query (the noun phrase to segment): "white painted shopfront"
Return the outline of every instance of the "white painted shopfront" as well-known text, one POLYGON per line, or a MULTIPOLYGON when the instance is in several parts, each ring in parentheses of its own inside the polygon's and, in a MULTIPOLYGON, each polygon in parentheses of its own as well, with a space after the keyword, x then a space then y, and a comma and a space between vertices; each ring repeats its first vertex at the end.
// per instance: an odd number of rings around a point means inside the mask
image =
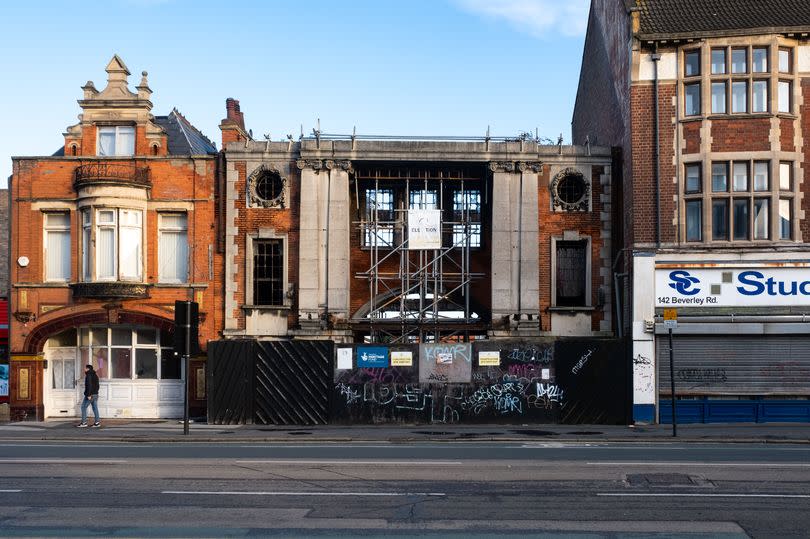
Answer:
POLYGON ((44 400, 46 417, 79 417, 84 387, 84 365, 92 364, 100 377, 99 407, 102 418, 175 418, 183 416, 182 362, 173 354, 171 335, 149 327, 105 326, 93 326, 65 331, 48 339, 44 351, 45 366, 44 375, 44 400))

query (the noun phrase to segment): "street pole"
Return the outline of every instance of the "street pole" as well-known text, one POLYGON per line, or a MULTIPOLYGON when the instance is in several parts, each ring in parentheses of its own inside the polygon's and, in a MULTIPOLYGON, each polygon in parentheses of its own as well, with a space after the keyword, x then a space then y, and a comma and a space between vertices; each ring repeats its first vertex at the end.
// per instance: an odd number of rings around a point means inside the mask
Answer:
POLYGON ((673 347, 673 329, 670 327, 668 331, 669 341, 670 372, 671 386, 672 416, 672 427, 673 437, 677 437, 676 403, 674 370, 673 347))
POLYGON ((186 301, 186 321, 184 335, 185 340, 184 357, 184 369, 185 373, 184 390, 184 435, 189 435, 189 382, 190 378, 189 374, 190 364, 189 358, 190 354, 190 347, 191 339, 190 332, 192 324, 191 323, 191 301, 186 301))

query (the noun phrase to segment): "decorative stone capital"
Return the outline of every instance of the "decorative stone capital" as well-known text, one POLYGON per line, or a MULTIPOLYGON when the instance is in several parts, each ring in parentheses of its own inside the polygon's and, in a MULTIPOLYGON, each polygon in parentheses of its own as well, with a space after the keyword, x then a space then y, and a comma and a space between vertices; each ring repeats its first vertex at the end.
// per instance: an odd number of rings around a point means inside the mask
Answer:
POLYGON ((510 161, 493 161, 489 163, 489 168, 491 172, 515 172, 515 163, 510 161))
POLYGON ((324 164, 321 160, 303 159, 299 159, 296 163, 297 168, 300 170, 304 170, 305 168, 309 168, 313 169, 316 174, 320 172, 323 168, 324 164))
POLYGON ((529 171, 537 173, 541 172, 542 168, 542 162, 527 162, 521 161, 516 164, 518 171, 523 172, 529 171))

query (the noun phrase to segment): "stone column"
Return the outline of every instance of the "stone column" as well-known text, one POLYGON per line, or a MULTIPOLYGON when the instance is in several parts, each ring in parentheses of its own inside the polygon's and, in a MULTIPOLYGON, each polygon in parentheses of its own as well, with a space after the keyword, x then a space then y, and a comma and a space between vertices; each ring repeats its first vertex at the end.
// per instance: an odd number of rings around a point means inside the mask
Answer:
POLYGON ((508 316, 510 328, 516 329, 518 325, 527 329, 539 329, 539 246, 538 197, 537 193, 538 183, 537 174, 541 165, 536 163, 491 162, 490 169, 493 173, 492 206, 493 210, 492 231, 492 315, 495 322, 508 316))
POLYGON ((300 160, 296 164, 301 171, 300 206, 299 269, 298 296, 299 321, 302 329, 316 330, 320 328, 320 316, 326 300, 321 291, 325 289, 325 259, 322 255, 325 250, 325 206, 327 185, 326 174, 321 174, 324 164, 319 160, 300 160))
POLYGON ((325 164, 328 174, 328 212, 327 240, 328 252, 324 252, 328 267, 327 276, 328 283, 326 308, 334 321, 345 320, 349 318, 350 256, 350 203, 349 174, 351 170, 351 161, 331 161, 327 160, 325 164))

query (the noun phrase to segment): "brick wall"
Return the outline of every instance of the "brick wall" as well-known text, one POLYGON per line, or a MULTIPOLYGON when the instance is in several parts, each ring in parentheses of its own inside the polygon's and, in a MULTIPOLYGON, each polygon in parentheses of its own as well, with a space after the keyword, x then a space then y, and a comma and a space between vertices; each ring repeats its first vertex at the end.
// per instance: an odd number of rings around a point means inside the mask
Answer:
MULTIPOLYGON (((71 290, 65 285, 52 287, 17 288, 11 296, 11 312, 32 312, 36 319, 24 324, 12 317, 11 324, 11 353, 36 352, 25 348, 27 338, 41 326, 53 324, 58 319, 92 312, 104 314, 112 324, 115 313, 146 313, 151 316, 173 320, 174 301, 192 299, 201 302, 200 344, 204 347, 208 340, 216 339, 222 323, 221 287, 222 283, 222 259, 216 252, 214 235, 215 163, 213 157, 134 161, 136 166, 149 166, 153 183, 149 198, 150 202, 193 201, 193 209, 188 212, 189 271, 191 283, 205 285, 193 290, 186 286, 171 286, 151 287, 147 299, 111 301, 84 299, 73 299, 71 290), (111 315, 110 303, 116 305, 111 315)), ((42 283, 44 270, 43 253, 42 207, 64 208, 64 201, 77 197, 72 185, 74 169, 83 162, 78 158, 68 159, 43 158, 15 160, 12 189, 14 219, 11 240, 11 257, 27 256, 30 261, 28 267, 12 266, 11 278, 14 283, 42 283)), ((157 212, 150 208, 145 214, 145 240, 143 252, 146 262, 145 283, 154 284, 158 282, 157 227, 157 212)), ((80 216, 74 206, 71 210, 71 282, 80 281, 80 216)))
POLYGON ((7 298, 9 291, 8 285, 9 281, 9 227, 9 189, 0 189, 0 298, 7 298))
POLYGON ((717 152, 762 151, 770 151, 770 118, 752 118, 748 119, 737 118, 733 119, 716 119, 712 121, 711 130, 712 142, 711 151, 717 152))
MULTIPOLYGON (((552 306, 551 285, 555 276, 551 265, 552 251, 552 237, 562 237, 565 231, 577 231, 582 236, 589 236, 591 240, 591 305, 595 306, 599 305, 598 291, 602 284, 600 275, 601 251, 604 246, 604 239, 602 239, 600 213, 606 209, 601 200, 603 189, 600 183, 600 177, 604 172, 604 167, 594 166, 592 170, 591 185, 592 211, 582 212, 552 211, 549 184, 551 180, 548 167, 544 167, 538 182, 538 218, 540 225, 539 245, 540 285, 540 296, 541 330, 551 331, 549 308, 552 306)), ((592 316, 592 331, 599 331, 599 322, 604 319, 603 311, 596 309, 592 316)))
MULTIPOLYGON (((632 167, 633 229, 633 241, 637 244, 655 244, 656 238, 655 129, 655 110, 652 105, 654 97, 654 86, 638 84, 631 87, 632 154, 633 158, 632 167)), ((674 160, 674 137, 673 120, 676 113, 673 98, 675 94, 675 85, 661 83, 659 87, 659 148, 661 235, 660 242, 671 242, 676 240, 676 230, 672 223, 675 207, 673 199, 676 187, 672 180, 675 174, 674 160)))
MULTIPOLYGON (((262 228, 273 229, 275 234, 287 234, 287 259, 288 281, 296 291, 298 282, 300 183, 300 173, 296 166, 295 161, 273 162, 272 166, 278 168, 282 176, 287 176, 288 194, 286 208, 249 208, 247 201, 247 164, 244 160, 232 161, 238 175, 235 185, 237 200, 233 202, 236 208, 236 216, 235 223, 237 231, 233 241, 237 248, 237 254, 231 262, 236 269, 235 298, 237 307, 229 315, 236 319, 238 329, 246 329, 245 311, 238 306, 254 303, 252 298, 246 298, 246 282, 247 248, 250 235, 255 234, 262 228)), ((291 330, 297 323, 297 303, 295 295, 288 317, 288 326, 291 330)), ((226 143, 225 131, 223 131, 223 144, 226 143)))
POLYGON ((801 209, 806 217, 800 221, 800 228, 804 242, 810 240, 810 144, 807 143, 810 141, 810 78, 803 78, 801 82, 802 94, 802 101, 799 108, 801 129, 802 137, 804 141, 803 149, 803 165, 802 167, 804 180, 799 191, 803 194, 801 209))

